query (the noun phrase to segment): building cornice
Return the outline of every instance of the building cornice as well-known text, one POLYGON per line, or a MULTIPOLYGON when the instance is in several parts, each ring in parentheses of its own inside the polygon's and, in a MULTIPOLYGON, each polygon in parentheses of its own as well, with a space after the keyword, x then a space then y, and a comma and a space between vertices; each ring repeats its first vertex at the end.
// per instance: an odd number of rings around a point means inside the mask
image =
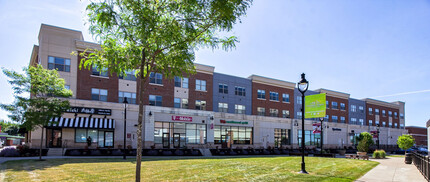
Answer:
POLYGON ((75 45, 77 50, 80 51, 85 51, 87 49, 97 49, 97 50, 101 49, 101 48, 100 44, 90 42, 79 40, 75 40, 75 45))
POLYGON ((257 83, 274 86, 290 89, 294 89, 296 85, 296 83, 289 82, 276 79, 270 78, 265 77, 257 75, 252 75, 248 77, 252 82, 257 83))
POLYGON ((321 89, 313 90, 320 93, 326 93, 327 95, 327 96, 340 98, 343 99, 348 99, 350 98, 350 94, 345 93, 331 90, 325 89, 323 88, 319 88, 321 89))
POLYGON ((381 106, 397 109, 401 108, 400 107, 400 105, 392 103, 382 101, 369 98, 364 98, 366 99, 361 99, 367 103, 365 104, 372 104, 380 106, 381 106))
POLYGON ((196 69, 197 72, 209 74, 213 75, 214 71, 215 68, 213 66, 203 65, 205 64, 194 63, 194 65, 196 69))

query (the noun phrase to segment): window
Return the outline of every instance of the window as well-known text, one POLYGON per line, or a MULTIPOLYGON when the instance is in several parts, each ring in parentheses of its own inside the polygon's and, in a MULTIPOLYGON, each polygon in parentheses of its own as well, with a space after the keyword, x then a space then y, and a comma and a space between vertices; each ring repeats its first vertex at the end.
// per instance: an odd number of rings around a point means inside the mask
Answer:
POLYGON ((196 100, 195 103, 195 109, 198 110, 206 110, 206 101, 198 100, 196 100))
POLYGON ((391 117, 392 117, 392 111, 388 111, 388 116, 391 117))
POLYGON ((275 128, 274 131, 275 147, 277 147, 278 148, 283 146, 284 145, 290 145, 290 130, 285 129, 281 129, 275 128))
POLYGON ((301 96, 297 96, 297 100, 296 98, 297 102, 296 103, 301 105, 302 103, 302 97, 301 96))
POLYGON ((65 89, 70 90, 70 85, 65 85, 65 87, 64 85, 65 89))
POLYGON ((219 103, 218 106, 218 112, 228 112, 228 104, 226 103, 219 103))
POLYGON ((257 107, 257 114, 260 116, 265 116, 265 108, 261 107, 257 107))
POLYGON ((196 80, 196 90, 201 91, 206 91, 206 81, 204 80, 196 80))
POLYGON ((278 117, 279 115, 278 109, 269 109, 270 113, 270 116, 274 117, 278 117))
POLYGON ((221 144, 222 140, 221 136, 225 135, 230 134, 233 140, 233 144, 251 144, 253 143, 252 138, 253 140, 253 128, 251 127, 230 126, 222 126, 216 125, 214 128, 214 143, 217 144, 221 144))
POLYGON ((257 98, 260 99, 265 99, 265 90, 257 90, 257 98))
POLYGON ((150 79, 150 83, 154 84, 158 84, 162 85, 163 83, 162 84, 163 75, 159 73, 155 73, 151 72, 150 74, 149 81, 150 79))
POLYGON ((379 121, 376 120, 375 123, 375 125, 379 125, 379 121))
POLYGON ((386 114, 386 111, 384 110, 382 110, 382 114, 385 118, 386 114))
POLYGON ((368 109, 369 115, 370 115, 374 114, 372 112, 372 108, 370 108, 368 109))
POLYGON ((219 87, 219 93, 229 94, 228 93, 228 85, 226 84, 221 84, 220 82, 219 87))
POLYGON ((206 142, 206 137, 207 133, 205 124, 182 123, 164 122, 154 122, 154 143, 158 144, 162 144, 163 142, 163 134, 168 134, 171 141, 167 140, 172 146, 173 142, 173 133, 177 134, 181 137, 178 138, 179 142, 178 141, 179 147, 183 147, 187 144, 205 144, 206 142))
POLYGON ((332 122, 333 122, 337 123, 338 121, 338 116, 332 116, 332 122))
POLYGON ((126 92, 119 91, 118 94, 119 92, 119 97, 118 95, 119 101, 117 102, 122 103, 123 103, 125 97, 126 99, 127 97, 127 102, 130 104, 136 104, 136 93, 126 92))
POLYGON ((92 75, 105 77, 109 77, 108 76, 107 68, 104 68, 100 69, 95 65, 93 65, 92 70, 92 75))
POLYGON ((235 108, 235 113, 238 114, 245 114, 245 105, 237 105, 236 103, 235 108))
POLYGON ((329 115, 326 115, 324 118, 324 120, 328 122, 329 120, 329 115))
POLYGON ((396 123, 394 123, 394 127, 397 128, 398 128, 398 124, 396 123))
POLYGON ((329 101, 326 100, 326 109, 327 109, 331 108, 329 106, 329 101))
POLYGON ((57 69, 59 71, 70 72, 70 59, 61 58, 49 56, 48 59, 48 69, 50 70, 57 69))
POLYGON ((391 128, 392 127, 392 123, 390 121, 389 123, 389 127, 391 128))
POLYGON ((403 129, 404 129, 404 124, 400 124, 400 128, 403 129))
POLYGON ((402 113, 400 113, 400 119, 404 119, 404 114, 402 113))
POLYGON ((375 109, 375 115, 379 115, 379 109, 375 109))
POLYGON ((268 98, 272 101, 279 101, 279 96, 277 92, 269 92, 270 98, 268 98))
POLYGON ((396 112, 394 112, 394 118, 396 118, 397 120, 398 114, 397 112, 396 112))
POLYGON ((344 103, 340 103, 340 108, 341 110, 345 110, 345 108, 346 108, 344 103))
POLYGON ((125 75, 120 75, 119 78, 120 79, 135 81, 136 81, 135 70, 131 70, 133 71, 127 71, 126 70, 125 75))
POLYGON ((175 84, 174 82, 175 87, 188 88, 188 78, 182 78, 178 76, 176 76, 175 75, 174 80, 175 84))
POLYGON ((235 95, 241 96, 245 96, 246 95, 245 90, 245 88, 243 87, 235 86, 235 95))
POLYGON ((340 123, 345 123, 345 117, 341 116, 340 119, 340 123))
POLYGON ((282 110, 282 117, 285 118, 290 118, 290 111, 288 110, 282 110))
MULTIPOLYGON (((320 133, 313 133, 313 130, 305 130, 305 145, 311 145, 320 146, 320 141, 321 137, 320 133)), ((301 146, 302 138, 302 130, 300 129, 298 129, 298 133, 297 137, 299 146, 301 146)))
POLYGON ((104 101, 108 101, 107 100, 108 91, 104 89, 102 89, 92 88, 91 95, 92 100, 104 101))
POLYGON ((282 96, 282 101, 285 102, 290 102, 290 99, 289 94, 285 94, 285 92, 282 96))
POLYGON ((98 130, 90 129, 82 129, 76 128, 75 131, 75 142, 78 143, 86 143, 87 141, 87 137, 91 137, 93 143, 96 143, 98 140, 98 130))
POLYGON ((359 125, 363 126, 364 124, 364 119, 359 119, 359 125))
POLYGON ((384 120, 382 123, 382 127, 385 127, 386 126, 386 122, 384 120))
POLYGON ((351 112, 356 112, 356 105, 351 105, 351 112))
POLYGON ((174 98, 174 108, 181 108, 181 99, 179 98, 174 98))
POLYGON ((149 95, 149 105, 154 106, 162 106, 162 96, 154 95, 149 95))
POLYGON ((359 106, 359 109, 360 113, 364 113, 364 107, 363 106, 359 106))
POLYGON ((332 104, 332 109, 338 109, 338 103, 333 101, 332 104))
POLYGON ((355 118, 351 118, 350 123, 351 124, 357 124, 357 119, 355 118))
POLYGON ((369 125, 370 127, 373 123, 373 121, 371 120, 369 120, 369 125))
POLYGON ((188 99, 182 99, 182 102, 181 107, 184 109, 188 109, 188 99))
POLYGON ((302 119, 302 112, 297 112, 297 119, 302 119))

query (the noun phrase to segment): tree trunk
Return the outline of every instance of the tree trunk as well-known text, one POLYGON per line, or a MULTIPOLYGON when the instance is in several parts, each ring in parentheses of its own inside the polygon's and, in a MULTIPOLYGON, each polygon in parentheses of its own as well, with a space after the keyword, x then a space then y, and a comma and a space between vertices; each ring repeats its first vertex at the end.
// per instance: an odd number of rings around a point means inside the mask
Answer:
POLYGON ((42 125, 41 130, 42 128, 41 135, 41 139, 39 153, 39 159, 41 162, 42 158, 42 151, 43 137, 43 132, 44 128, 42 125))
POLYGON ((136 176, 135 180, 136 182, 140 182, 141 176, 140 178, 141 172, 141 168, 142 148, 142 124, 144 117, 143 110, 144 102, 143 104, 144 90, 144 82, 145 84, 144 75, 145 51, 142 48, 142 61, 140 69, 140 85, 139 104, 139 113, 138 117, 137 136, 137 147, 136 166, 136 176))

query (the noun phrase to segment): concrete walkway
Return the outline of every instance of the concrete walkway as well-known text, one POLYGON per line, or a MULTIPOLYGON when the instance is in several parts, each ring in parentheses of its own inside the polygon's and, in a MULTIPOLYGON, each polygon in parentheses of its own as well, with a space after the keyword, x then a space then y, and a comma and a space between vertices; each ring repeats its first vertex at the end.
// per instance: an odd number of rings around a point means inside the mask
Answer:
POLYGON ((374 161, 381 163, 356 181, 357 182, 426 182, 425 178, 419 171, 414 164, 404 164, 404 157, 389 157, 386 159, 370 159, 374 161))

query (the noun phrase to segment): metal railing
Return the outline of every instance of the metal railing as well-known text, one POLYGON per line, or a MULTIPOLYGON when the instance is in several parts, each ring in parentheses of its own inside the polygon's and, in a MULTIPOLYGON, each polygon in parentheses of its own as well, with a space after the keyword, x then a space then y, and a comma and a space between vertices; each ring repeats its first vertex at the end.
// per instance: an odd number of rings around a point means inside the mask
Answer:
POLYGON ((428 182, 430 178, 430 164, 429 157, 424 155, 422 155, 416 152, 412 152, 412 161, 413 163, 421 173, 426 179, 428 182))

